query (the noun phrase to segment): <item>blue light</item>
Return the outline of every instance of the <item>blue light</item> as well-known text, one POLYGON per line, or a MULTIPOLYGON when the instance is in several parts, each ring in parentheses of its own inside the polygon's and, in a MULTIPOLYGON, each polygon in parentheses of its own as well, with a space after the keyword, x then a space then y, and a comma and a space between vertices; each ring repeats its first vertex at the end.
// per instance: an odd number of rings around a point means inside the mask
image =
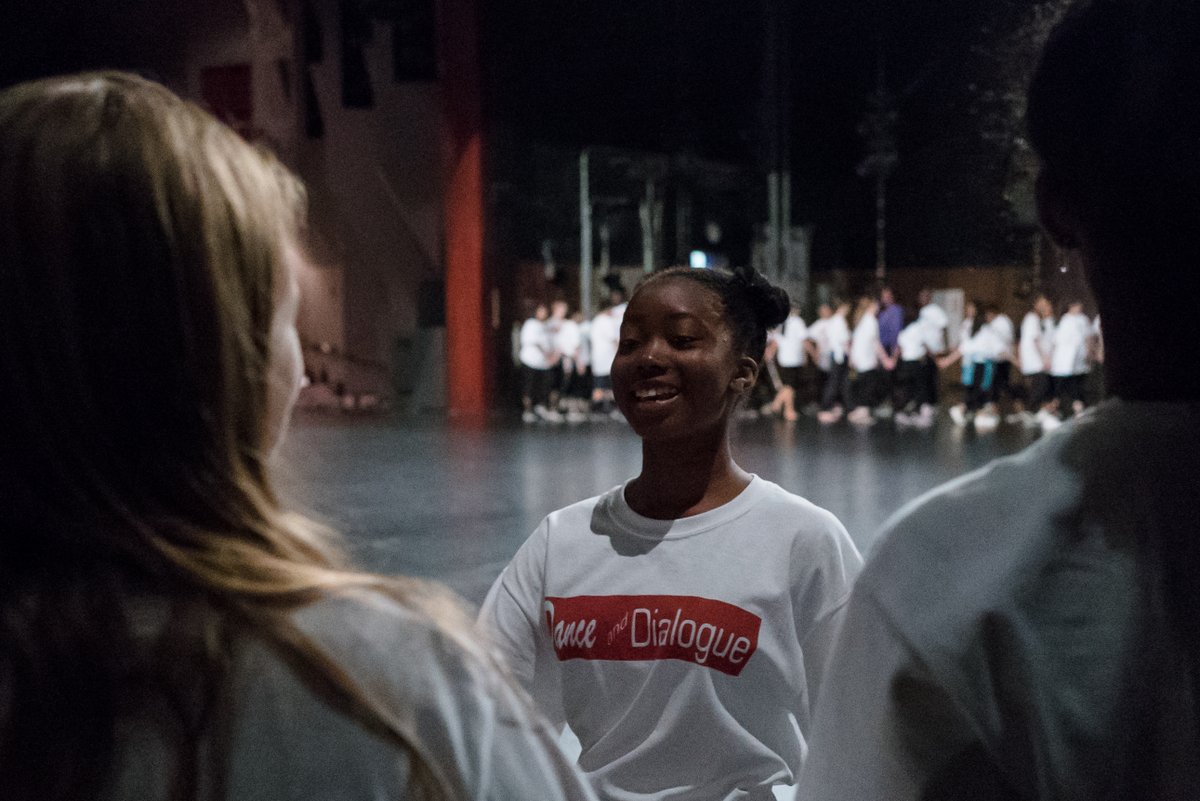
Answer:
POLYGON ((709 260, 707 254, 703 251, 699 250, 691 251, 689 259, 690 267, 696 269, 704 269, 709 267, 709 260))

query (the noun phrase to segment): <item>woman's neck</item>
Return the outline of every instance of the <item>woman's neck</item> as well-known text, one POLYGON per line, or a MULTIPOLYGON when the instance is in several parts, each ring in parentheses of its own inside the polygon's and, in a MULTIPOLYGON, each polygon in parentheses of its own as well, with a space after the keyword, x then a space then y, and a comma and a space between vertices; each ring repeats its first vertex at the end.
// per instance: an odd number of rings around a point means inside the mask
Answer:
POLYGON ((636 513, 652 519, 668 520, 692 516, 714 509, 732 500, 750 483, 751 476, 733 461, 726 429, 722 425, 719 430, 677 441, 643 441, 642 473, 628 484, 625 491, 626 501, 636 513))

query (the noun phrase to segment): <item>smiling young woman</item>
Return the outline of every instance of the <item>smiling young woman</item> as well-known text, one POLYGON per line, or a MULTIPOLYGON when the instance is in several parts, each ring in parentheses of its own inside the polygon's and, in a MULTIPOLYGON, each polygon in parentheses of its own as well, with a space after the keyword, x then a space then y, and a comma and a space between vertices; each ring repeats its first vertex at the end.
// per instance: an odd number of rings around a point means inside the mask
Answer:
POLYGON ((861 559, 841 524, 829 513, 738 466, 731 455, 729 421, 758 378, 768 330, 788 316, 788 296, 757 274, 675 269, 654 275, 638 286, 625 312, 612 377, 616 403, 642 441, 642 470, 637 477, 606 493, 550 514, 526 542, 492 588, 481 612, 481 624, 499 644, 517 676, 556 723, 568 723, 582 744, 581 764, 601 798, 772 799, 772 786, 793 783, 806 747, 805 739, 829 641, 861 559))

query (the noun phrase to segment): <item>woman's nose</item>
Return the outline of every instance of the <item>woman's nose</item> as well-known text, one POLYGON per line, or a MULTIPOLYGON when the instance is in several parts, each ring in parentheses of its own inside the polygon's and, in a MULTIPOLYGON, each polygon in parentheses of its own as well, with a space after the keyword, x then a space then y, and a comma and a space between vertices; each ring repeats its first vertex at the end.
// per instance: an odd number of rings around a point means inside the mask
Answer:
POLYGON ((664 343, 659 339, 655 338, 646 342, 638 354, 637 365, 639 369, 647 371, 662 369, 664 343))

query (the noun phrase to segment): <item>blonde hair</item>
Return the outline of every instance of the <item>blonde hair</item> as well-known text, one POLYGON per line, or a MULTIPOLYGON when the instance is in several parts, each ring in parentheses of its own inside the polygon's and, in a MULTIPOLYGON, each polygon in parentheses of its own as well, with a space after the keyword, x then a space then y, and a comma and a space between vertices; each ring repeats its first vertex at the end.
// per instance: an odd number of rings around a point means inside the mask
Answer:
MULTIPOLYGON (((141 695, 163 691, 209 699, 193 719, 180 721, 177 748, 185 757, 213 716, 213 699, 224 696, 233 640, 243 635, 265 640, 316 694, 409 754, 415 788, 443 798, 450 793, 447 777, 398 714, 376 701, 291 622, 293 610, 330 594, 360 589, 378 590, 437 622, 474 658, 486 660, 453 600, 420 582, 391 580, 348 570, 329 531, 280 507, 266 467, 270 328, 285 247, 299 240, 304 213, 304 188, 275 158, 252 147, 204 112, 150 81, 122 73, 97 73, 25 83, 0 93, 0 370, 9 386, 0 396, 0 495, 6 508, 0 539, 0 783, 9 799, 91 797, 108 777, 114 758, 113 724, 141 695), (127 618, 128 603, 141 596, 169 598, 175 619, 150 650, 149 683, 130 678, 128 649, 141 650, 127 618)), ((200 766, 181 757, 172 795, 193 796, 200 766)))
POLYGON ((855 328, 862 319, 867 313, 870 307, 877 302, 873 297, 865 295, 859 297, 855 305, 849 325, 851 329, 855 328))

